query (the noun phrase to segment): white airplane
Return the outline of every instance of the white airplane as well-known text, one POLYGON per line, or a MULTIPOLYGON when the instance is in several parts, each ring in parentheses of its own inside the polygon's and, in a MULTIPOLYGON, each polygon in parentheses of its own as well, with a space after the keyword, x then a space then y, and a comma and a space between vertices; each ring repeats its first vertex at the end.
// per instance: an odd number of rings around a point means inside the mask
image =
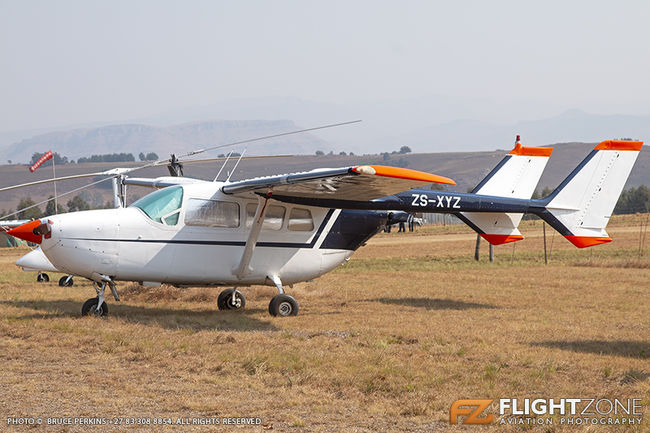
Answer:
POLYGON ((604 141, 546 198, 532 201, 531 197, 553 148, 522 147, 519 142, 470 194, 414 188, 427 187, 433 183, 453 185, 452 179, 408 169, 373 165, 319 169, 306 172, 233 181, 206 181, 182 177, 134 178, 119 174, 120 184, 146 186, 159 189, 127 207, 55 215, 33 221, 10 230, 9 234, 39 244, 47 259, 60 271, 88 278, 94 282, 97 296, 84 302, 81 314, 101 316, 108 313, 104 295, 107 286, 119 302, 116 281, 135 281, 147 285, 173 284, 178 286, 201 285, 229 286, 218 296, 218 308, 236 310, 245 307, 245 298, 239 288, 254 285, 273 285, 280 293, 269 302, 269 313, 277 317, 298 314, 298 302, 283 289, 298 282, 314 279, 345 262, 353 252, 402 212, 434 212, 454 214, 494 245, 524 239, 517 227, 524 213, 536 214, 580 248, 612 241, 604 229, 643 144, 636 141, 604 141))

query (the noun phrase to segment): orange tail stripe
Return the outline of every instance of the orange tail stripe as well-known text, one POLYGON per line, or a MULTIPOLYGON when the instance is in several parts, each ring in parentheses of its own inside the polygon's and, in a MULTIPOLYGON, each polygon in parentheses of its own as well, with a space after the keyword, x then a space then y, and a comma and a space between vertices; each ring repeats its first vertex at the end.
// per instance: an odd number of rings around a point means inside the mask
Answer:
POLYGON ((642 147, 643 143, 642 141, 628 141, 612 140, 608 140, 602 142, 595 147, 594 150, 608 150, 631 151, 640 151, 642 147))
POLYGON ((481 236, 488 241, 491 245, 497 245, 517 241, 522 240, 524 237, 521 235, 511 235, 489 234, 481 234, 481 236))
POLYGON ((565 236, 566 239, 579 248, 583 248, 592 246, 604 243, 610 242, 613 240, 609 237, 599 237, 577 236, 565 236))
POLYGON ((512 155, 531 156, 538 156, 549 157, 553 151, 553 148, 549 147, 527 147, 516 145, 514 149, 508 153, 512 155))

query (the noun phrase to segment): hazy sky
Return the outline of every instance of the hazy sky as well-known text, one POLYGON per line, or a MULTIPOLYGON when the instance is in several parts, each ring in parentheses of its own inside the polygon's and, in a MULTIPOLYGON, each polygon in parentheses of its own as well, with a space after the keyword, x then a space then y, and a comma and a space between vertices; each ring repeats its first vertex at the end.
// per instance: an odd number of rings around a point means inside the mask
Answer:
POLYGON ((121 120, 150 116, 178 108, 217 103, 223 99, 271 96, 288 96, 340 104, 366 100, 419 97, 430 93, 462 98, 484 98, 494 102, 496 115, 501 105, 512 107, 513 101, 531 101, 543 108, 579 108, 596 113, 650 114, 650 2, 644 1, 331 1, 114 1, 0 1, 0 131, 28 129, 87 122, 121 120))

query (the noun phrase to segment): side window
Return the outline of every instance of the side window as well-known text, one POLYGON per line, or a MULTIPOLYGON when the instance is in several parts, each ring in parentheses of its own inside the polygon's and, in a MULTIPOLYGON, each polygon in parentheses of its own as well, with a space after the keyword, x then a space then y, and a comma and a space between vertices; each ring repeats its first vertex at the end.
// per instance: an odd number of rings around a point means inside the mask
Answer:
POLYGON ((239 204, 234 202, 227 202, 214 200, 192 199, 188 200, 187 209, 185 215, 185 224, 192 226, 222 227, 229 228, 234 228, 239 227, 240 223, 239 208, 239 204))
MULTIPOLYGON (((262 228, 272 230, 281 230, 284 219, 286 210, 283 206, 269 205, 266 210, 264 222, 262 228)), ((257 203, 249 203, 246 207, 246 211, 247 215, 246 220, 246 228, 251 228, 257 207, 257 203)))
POLYGON ((298 231, 312 231, 314 228, 314 224, 313 219, 311 213, 308 209, 298 208, 293 208, 290 213, 288 222, 287 226, 289 230, 298 231))

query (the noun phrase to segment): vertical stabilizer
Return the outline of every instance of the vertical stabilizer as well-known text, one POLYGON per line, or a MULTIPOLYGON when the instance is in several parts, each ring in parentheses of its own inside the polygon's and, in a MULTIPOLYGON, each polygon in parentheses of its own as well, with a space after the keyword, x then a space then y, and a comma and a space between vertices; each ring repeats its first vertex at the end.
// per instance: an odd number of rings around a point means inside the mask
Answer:
POLYGON ((576 246, 581 248, 612 241, 605 230, 605 228, 644 142, 608 140, 600 143, 594 149, 556 189, 553 193, 543 200, 544 210, 538 214, 547 222, 576 246))
MULTIPOLYGON (((541 147, 524 147, 517 141, 515 148, 504 157, 500 162, 474 189, 472 193, 482 195, 524 199, 530 199, 545 168, 553 148, 541 147)), ((520 240, 524 238, 517 228, 523 216, 521 213, 473 212, 462 212, 459 217, 489 242, 495 245, 520 240)))

